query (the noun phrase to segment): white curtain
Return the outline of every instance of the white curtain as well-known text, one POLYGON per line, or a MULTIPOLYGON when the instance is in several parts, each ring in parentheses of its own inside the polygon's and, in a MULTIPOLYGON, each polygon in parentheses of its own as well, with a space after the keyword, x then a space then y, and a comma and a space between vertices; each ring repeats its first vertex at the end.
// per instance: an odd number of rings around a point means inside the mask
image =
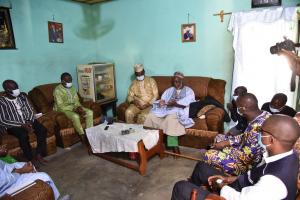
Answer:
POLYGON ((283 40, 284 36, 296 42, 297 34, 297 20, 296 7, 285 8, 281 7, 277 7, 272 9, 261 9, 248 12, 241 12, 233 13, 231 17, 228 29, 233 35, 233 47, 235 52, 234 61, 234 66, 232 86, 232 92, 238 86, 246 86, 249 92, 255 94, 259 102, 259 106, 266 102, 269 102, 274 94, 280 92, 285 93, 288 97, 288 105, 293 106, 295 105, 294 98, 294 92, 290 92, 290 82, 292 73, 288 65, 286 58, 282 56, 274 55, 270 54, 270 47, 283 40))

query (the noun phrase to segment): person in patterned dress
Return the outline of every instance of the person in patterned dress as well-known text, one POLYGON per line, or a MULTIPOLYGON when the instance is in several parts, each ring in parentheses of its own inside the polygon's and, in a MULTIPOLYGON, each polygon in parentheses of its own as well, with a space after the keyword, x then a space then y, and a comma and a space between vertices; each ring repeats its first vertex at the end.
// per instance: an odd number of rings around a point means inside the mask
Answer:
POLYGON ((241 96, 237 99, 237 109, 238 113, 246 118, 248 122, 248 125, 243 134, 235 136, 231 136, 224 140, 214 144, 213 149, 207 151, 204 156, 204 162, 205 162, 221 170, 226 173, 233 175, 239 175, 244 173, 260 162, 264 151, 262 147, 258 143, 261 132, 261 127, 263 123, 271 114, 265 111, 261 111, 258 106, 258 102, 256 96, 250 93, 246 93, 245 95, 241 96))

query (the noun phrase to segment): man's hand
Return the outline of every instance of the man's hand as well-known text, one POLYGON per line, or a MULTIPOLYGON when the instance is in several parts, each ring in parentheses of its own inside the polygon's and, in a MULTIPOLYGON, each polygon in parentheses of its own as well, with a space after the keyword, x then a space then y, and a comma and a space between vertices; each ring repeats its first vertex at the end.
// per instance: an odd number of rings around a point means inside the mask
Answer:
POLYGON ((230 143, 227 141, 220 141, 222 142, 215 143, 213 147, 213 148, 217 150, 221 150, 225 148, 226 147, 230 146, 230 143))
POLYGON ((136 99, 135 98, 132 102, 135 106, 139 108, 140 106, 140 101, 136 99))
POLYGON ((231 129, 225 134, 229 136, 234 136, 234 131, 233 133, 231 129))
POLYGON ((174 99, 173 99, 169 101, 167 105, 170 106, 171 106, 175 107, 177 104, 176 100, 174 99))
POLYGON ((12 172, 15 172, 21 174, 27 173, 31 173, 35 172, 34 166, 33 166, 31 162, 27 162, 22 168, 16 169, 12 172))
POLYGON ((166 106, 164 105, 167 105, 165 101, 166 100, 161 100, 159 101, 160 107, 166 106))
POLYGON ((22 129, 23 128, 28 132, 32 132, 33 131, 32 124, 30 122, 26 122, 26 123, 21 125, 22 129))
POLYGON ((232 103, 227 103, 227 107, 228 111, 230 111, 234 108, 233 107, 232 103))
POLYGON ((140 102, 142 101, 135 99, 132 103, 138 108, 141 110, 145 109, 145 105, 140 102))
POLYGON ((174 99, 170 101, 169 101, 167 105, 173 107, 183 108, 183 110, 186 106, 178 104, 176 100, 174 99))
POLYGON ((232 183, 237 179, 237 176, 231 176, 227 177, 219 175, 213 175, 215 176, 211 176, 208 178, 208 182, 209 186, 217 186, 218 189, 220 189, 224 186, 232 183), (222 180, 222 183, 217 183, 215 182, 219 179, 222 180))
POLYGON ((2 157, 6 156, 8 152, 7 145, 5 144, 1 145, 0 146, 0 157, 2 157))
POLYGON ((144 103, 146 104, 140 105, 140 109, 143 110, 152 105, 148 103, 144 103))
POLYGON ((277 55, 283 55, 287 58, 289 65, 291 69, 296 75, 300 76, 300 57, 299 57, 294 53, 290 51, 288 51, 284 49, 283 49, 277 53, 279 54, 277 55))
POLYGON ((226 200, 226 199, 216 194, 212 193, 208 194, 205 198, 207 200, 226 200))
POLYGON ((75 112, 81 116, 82 117, 84 117, 86 113, 85 112, 82 106, 78 106, 78 107, 74 109, 74 113, 75 112))

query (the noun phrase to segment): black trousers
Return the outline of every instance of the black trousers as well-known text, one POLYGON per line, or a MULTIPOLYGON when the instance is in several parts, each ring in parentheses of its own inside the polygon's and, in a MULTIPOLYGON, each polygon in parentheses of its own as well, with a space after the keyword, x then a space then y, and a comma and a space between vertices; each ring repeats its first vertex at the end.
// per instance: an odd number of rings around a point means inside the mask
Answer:
POLYGON ((191 196, 191 193, 193 189, 197 189, 197 200, 204 200, 206 197, 210 192, 200 187, 202 185, 207 185, 208 183, 208 178, 213 175, 224 175, 224 173, 223 173, 209 165, 205 163, 200 161, 195 167, 191 177, 190 181, 180 181, 175 184, 173 189, 172 196, 171 200, 190 200, 191 196))
MULTIPOLYGON (((18 138, 20 146, 25 156, 29 161, 33 159, 33 156, 31 147, 29 142, 29 138, 27 130, 21 127, 13 127, 8 129, 7 130, 8 134, 12 135, 18 138)), ((40 123, 36 120, 35 119, 32 125, 32 126, 37 139, 37 143, 36 154, 39 155, 37 154, 44 156, 46 155, 46 150, 47 146, 46 145, 47 129, 40 123)))

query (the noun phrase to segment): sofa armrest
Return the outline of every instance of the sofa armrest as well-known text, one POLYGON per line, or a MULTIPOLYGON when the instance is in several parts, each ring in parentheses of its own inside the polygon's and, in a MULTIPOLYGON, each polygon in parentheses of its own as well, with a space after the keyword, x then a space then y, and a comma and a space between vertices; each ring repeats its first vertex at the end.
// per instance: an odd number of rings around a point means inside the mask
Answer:
POLYGON ((0 198, 0 200, 15 200, 19 199, 26 200, 54 200, 54 194, 52 189, 48 184, 41 180, 37 180, 30 184, 20 189, 13 193, 9 195, 6 195, 0 198))
POLYGON ((44 116, 43 116, 37 119, 47 130, 48 137, 49 136, 50 136, 55 133, 55 129, 54 131, 55 126, 55 122, 56 121, 52 120, 52 118, 46 115, 44 116))
POLYGON ((118 120, 126 122, 125 121, 125 112, 127 108, 128 108, 130 104, 126 102, 124 102, 120 104, 117 108, 117 116, 118 120))
POLYGON ((223 122, 224 114, 225 114, 223 109, 217 107, 211 110, 206 113, 206 120, 207 126, 209 131, 215 131, 222 132, 223 130, 223 122))

